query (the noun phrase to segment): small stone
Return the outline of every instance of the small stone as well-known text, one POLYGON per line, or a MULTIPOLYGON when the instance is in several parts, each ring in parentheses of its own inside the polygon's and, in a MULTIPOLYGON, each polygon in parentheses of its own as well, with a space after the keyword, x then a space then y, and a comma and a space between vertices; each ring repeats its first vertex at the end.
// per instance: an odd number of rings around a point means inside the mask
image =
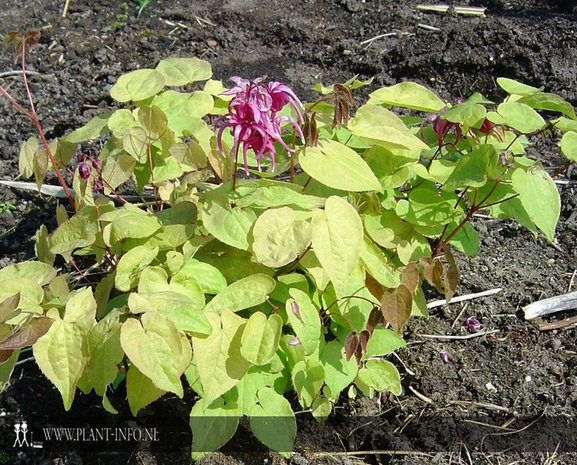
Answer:
POLYGON ((497 389, 491 382, 487 382, 485 386, 487 390, 496 392, 497 390, 497 389))
POLYGON ((15 219, 12 213, 10 212, 2 212, 0 215, 0 222, 4 224, 7 227, 12 227, 15 223, 15 219))

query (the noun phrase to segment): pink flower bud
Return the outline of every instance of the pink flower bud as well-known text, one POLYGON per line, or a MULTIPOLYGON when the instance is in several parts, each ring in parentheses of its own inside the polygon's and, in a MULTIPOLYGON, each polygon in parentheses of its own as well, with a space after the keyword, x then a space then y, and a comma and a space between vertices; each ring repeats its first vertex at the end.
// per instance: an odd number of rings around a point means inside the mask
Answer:
POLYGON ((92 157, 91 162, 93 167, 98 171, 102 170, 101 169, 101 163, 99 159, 93 158, 92 157))
POLYGON ((78 165, 78 171, 80 176, 83 180, 87 180, 90 176, 91 170, 90 166, 87 163, 83 162, 78 165))
POLYGON ((302 319, 300 314, 300 310, 298 305, 296 301, 292 301, 294 302, 291 302, 291 309, 293 314, 302 322, 302 319))
POLYGON ((293 337, 295 338, 290 339, 287 343, 288 346, 300 346, 300 341, 297 337, 293 337))

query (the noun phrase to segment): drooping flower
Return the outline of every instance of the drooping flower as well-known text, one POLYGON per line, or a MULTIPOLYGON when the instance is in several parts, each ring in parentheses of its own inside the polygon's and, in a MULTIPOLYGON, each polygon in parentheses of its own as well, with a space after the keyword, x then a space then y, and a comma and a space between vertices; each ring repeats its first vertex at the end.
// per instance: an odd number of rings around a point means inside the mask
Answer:
POLYGON ((222 141, 223 133, 227 128, 231 128, 234 142, 231 153, 235 160, 241 147, 245 171, 248 175, 248 166, 247 151, 253 149, 259 170, 261 160, 269 160, 274 171, 276 149, 274 143, 279 143, 290 155, 292 151, 282 139, 282 124, 287 123, 292 126, 304 143, 304 137, 302 131, 297 121, 289 116, 276 114, 288 103, 296 111, 298 122, 303 123, 302 108, 302 103, 290 88, 284 84, 274 81, 264 85, 262 77, 251 81, 237 77, 233 77, 234 86, 223 92, 223 95, 234 95, 228 106, 228 112, 213 123, 218 127, 217 140, 217 145, 222 154, 226 155, 223 148, 222 141))
POLYGON ((480 133, 487 134, 494 130, 494 129, 496 125, 492 122, 489 119, 485 118, 480 128, 479 129, 480 133))
POLYGON ((464 324, 470 333, 476 333, 484 329, 485 325, 480 322, 476 317, 472 316, 466 320, 464 324))
POLYGON ((449 108, 445 107, 437 114, 432 116, 432 126, 434 130, 438 137, 438 144, 439 146, 443 145, 446 136, 453 128, 456 136, 455 144, 459 142, 462 137, 462 131, 460 126, 458 123, 454 123, 442 118, 442 114, 446 112, 449 108))

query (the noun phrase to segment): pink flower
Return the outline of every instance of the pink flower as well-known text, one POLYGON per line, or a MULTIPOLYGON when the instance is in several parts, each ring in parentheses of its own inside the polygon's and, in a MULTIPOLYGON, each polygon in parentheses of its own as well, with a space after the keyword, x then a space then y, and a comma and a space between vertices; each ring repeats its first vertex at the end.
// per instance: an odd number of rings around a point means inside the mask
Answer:
POLYGON ((247 151, 253 149, 259 170, 261 160, 269 160, 274 168, 276 151, 274 142, 279 143, 290 155, 292 151, 282 139, 282 124, 287 123, 291 125, 304 143, 304 137, 297 121, 290 117, 276 114, 287 104, 291 105, 297 114, 299 122, 303 121, 302 111, 303 105, 291 89, 284 84, 277 82, 271 82, 266 85, 262 83, 262 77, 251 81, 237 77, 233 77, 234 86, 224 92, 223 95, 235 95, 228 106, 228 113, 217 119, 214 124, 218 127, 217 144, 221 153, 225 155, 222 143, 223 133, 227 128, 231 128, 234 142, 231 153, 233 157, 237 158, 238 152, 242 145, 243 158, 245 171, 248 175, 248 168, 247 151))
POLYGON ((441 115, 449 109, 445 106, 437 115, 433 115, 432 120, 432 125, 433 129, 438 136, 438 144, 439 146, 443 145, 445 137, 453 128, 455 130, 456 138, 455 144, 457 144, 462 137, 462 131, 459 124, 451 122, 447 120, 443 119, 441 115))
POLYGON ((466 320, 464 324, 470 333, 476 333, 484 329, 485 325, 480 322, 476 317, 472 316, 466 320))

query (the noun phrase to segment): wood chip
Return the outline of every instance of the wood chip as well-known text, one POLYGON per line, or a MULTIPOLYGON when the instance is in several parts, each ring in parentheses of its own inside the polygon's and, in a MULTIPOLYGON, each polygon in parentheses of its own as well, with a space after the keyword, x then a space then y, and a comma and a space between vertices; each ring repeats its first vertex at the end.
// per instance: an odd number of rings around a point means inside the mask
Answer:
POLYGON ((562 320, 543 324, 539 326, 539 330, 544 331, 559 329, 569 329, 577 327, 577 316, 573 316, 562 320))
POLYGON ((572 292, 562 295, 541 300, 530 304, 524 307, 525 317, 526 320, 530 320, 550 314, 566 310, 577 309, 577 290, 576 292, 572 292))

